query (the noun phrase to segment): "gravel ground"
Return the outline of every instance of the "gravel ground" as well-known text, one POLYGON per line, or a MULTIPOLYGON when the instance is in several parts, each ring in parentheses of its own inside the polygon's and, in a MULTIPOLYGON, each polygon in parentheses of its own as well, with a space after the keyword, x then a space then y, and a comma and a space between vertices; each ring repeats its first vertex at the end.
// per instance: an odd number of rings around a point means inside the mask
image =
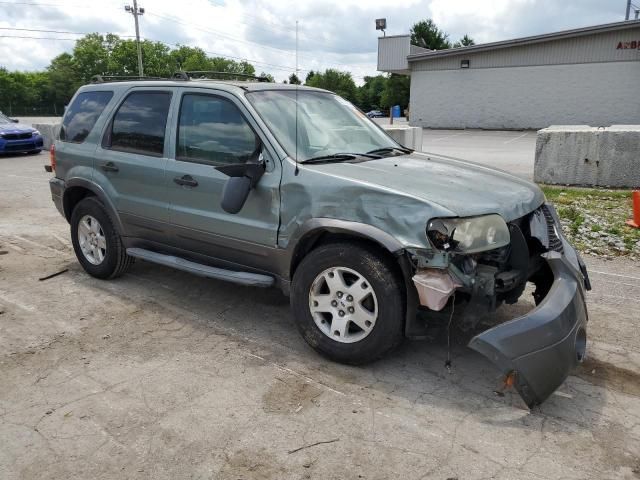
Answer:
MULTIPOLYGON (((299 338, 290 316, 287 300, 278 291, 243 288, 141 262, 115 282, 89 278, 77 264, 70 246, 68 227, 50 201, 44 155, 0 158, 0 479, 176 479, 326 479, 556 479, 632 479, 640 477, 640 334, 637 311, 640 280, 637 263, 627 258, 586 258, 595 288, 589 295, 589 358, 543 406, 530 412, 511 390, 503 398, 492 394, 499 384, 499 374, 484 358, 455 341, 452 372, 445 370, 446 341, 406 342, 397 352, 370 366, 356 367, 341 366, 319 357, 299 338), (65 269, 65 273, 42 282, 38 279, 65 269)), ((526 312, 533 306, 527 297, 515 306, 499 310, 495 322, 526 312)))
POLYGON ((584 188, 573 188, 544 186, 543 189, 548 200, 555 204, 563 226, 563 230, 582 253, 598 257, 610 258, 618 256, 627 256, 632 260, 638 260, 640 253, 640 229, 626 225, 625 221, 632 216, 632 202, 631 191, 584 188))

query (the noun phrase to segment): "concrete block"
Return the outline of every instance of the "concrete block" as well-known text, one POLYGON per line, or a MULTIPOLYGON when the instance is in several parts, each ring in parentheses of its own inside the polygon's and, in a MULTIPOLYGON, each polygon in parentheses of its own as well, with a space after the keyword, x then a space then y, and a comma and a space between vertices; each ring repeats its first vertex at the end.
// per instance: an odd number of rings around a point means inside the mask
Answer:
POLYGON ((31 125, 42 133, 43 139, 43 149, 48 150, 53 142, 54 139, 58 136, 60 129, 60 123, 35 123, 31 125))
POLYGON ((536 145, 534 172, 534 181, 542 183, 555 184, 632 188, 640 188, 640 125, 613 125, 609 127, 593 127, 581 125, 565 125, 563 126, 553 126, 538 131, 536 145))
POLYGON ((421 127, 412 127, 405 124, 403 125, 386 125, 380 125, 392 138, 405 147, 418 151, 422 151, 422 138, 423 132, 421 127))

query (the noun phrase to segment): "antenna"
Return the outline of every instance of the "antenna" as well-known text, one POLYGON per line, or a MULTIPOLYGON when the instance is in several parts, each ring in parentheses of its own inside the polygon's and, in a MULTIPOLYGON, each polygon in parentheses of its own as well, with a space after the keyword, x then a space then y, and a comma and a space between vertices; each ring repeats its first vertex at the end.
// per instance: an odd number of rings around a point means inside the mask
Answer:
MULTIPOLYGON (((299 83, 296 83, 295 92, 295 150, 295 162, 296 164, 294 174, 296 177, 299 173, 298 156, 298 98, 298 93, 299 83)), ((298 63, 298 25, 300 21, 296 20, 296 38, 295 36, 296 44, 296 65, 295 70, 296 76, 299 80, 298 74, 299 70, 298 63)))

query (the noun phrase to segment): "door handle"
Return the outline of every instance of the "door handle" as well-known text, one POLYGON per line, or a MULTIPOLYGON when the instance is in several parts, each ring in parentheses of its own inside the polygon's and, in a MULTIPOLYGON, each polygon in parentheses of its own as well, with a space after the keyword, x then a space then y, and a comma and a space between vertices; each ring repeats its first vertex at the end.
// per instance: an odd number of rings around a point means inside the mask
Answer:
POLYGON ((192 176, 188 175, 184 175, 181 177, 176 177, 172 180, 177 184, 183 186, 193 187, 197 187, 198 186, 198 182, 192 176))
POLYGON ((116 164, 110 161, 105 163, 104 163, 100 166, 103 171, 112 172, 116 172, 120 171, 116 164))

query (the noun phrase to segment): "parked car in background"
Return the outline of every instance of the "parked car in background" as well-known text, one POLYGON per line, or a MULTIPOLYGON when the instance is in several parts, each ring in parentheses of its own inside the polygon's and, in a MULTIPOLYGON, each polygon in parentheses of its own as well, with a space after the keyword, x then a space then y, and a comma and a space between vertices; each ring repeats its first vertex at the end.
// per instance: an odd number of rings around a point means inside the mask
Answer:
POLYGON ((173 80, 101 82, 81 87, 67 109, 46 170, 55 173, 49 184, 55 205, 68 222, 75 254, 87 274, 107 280, 123 274, 137 258, 204 276, 255 287, 279 286, 290 298, 295 323, 305 340, 315 349, 335 361, 358 364, 376 360, 408 337, 425 337, 430 325, 462 308, 459 327, 475 332, 469 346, 494 362, 531 408, 547 399, 585 355, 587 318, 585 293, 590 287, 585 265, 564 236, 556 212, 537 185, 507 173, 460 160, 418 152, 402 147, 346 100, 328 91, 294 85, 185 79, 173 80), (536 286, 532 296, 537 306, 525 314, 487 329, 481 314, 518 301, 528 284, 536 286))
POLYGON ((370 118, 380 118, 388 116, 383 112, 379 110, 372 110, 366 113, 366 115, 370 118))
POLYGON ((0 154, 13 153, 39 153, 43 147, 43 138, 39 131, 29 125, 17 123, 18 121, 10 118, 0 112, 0 154))

